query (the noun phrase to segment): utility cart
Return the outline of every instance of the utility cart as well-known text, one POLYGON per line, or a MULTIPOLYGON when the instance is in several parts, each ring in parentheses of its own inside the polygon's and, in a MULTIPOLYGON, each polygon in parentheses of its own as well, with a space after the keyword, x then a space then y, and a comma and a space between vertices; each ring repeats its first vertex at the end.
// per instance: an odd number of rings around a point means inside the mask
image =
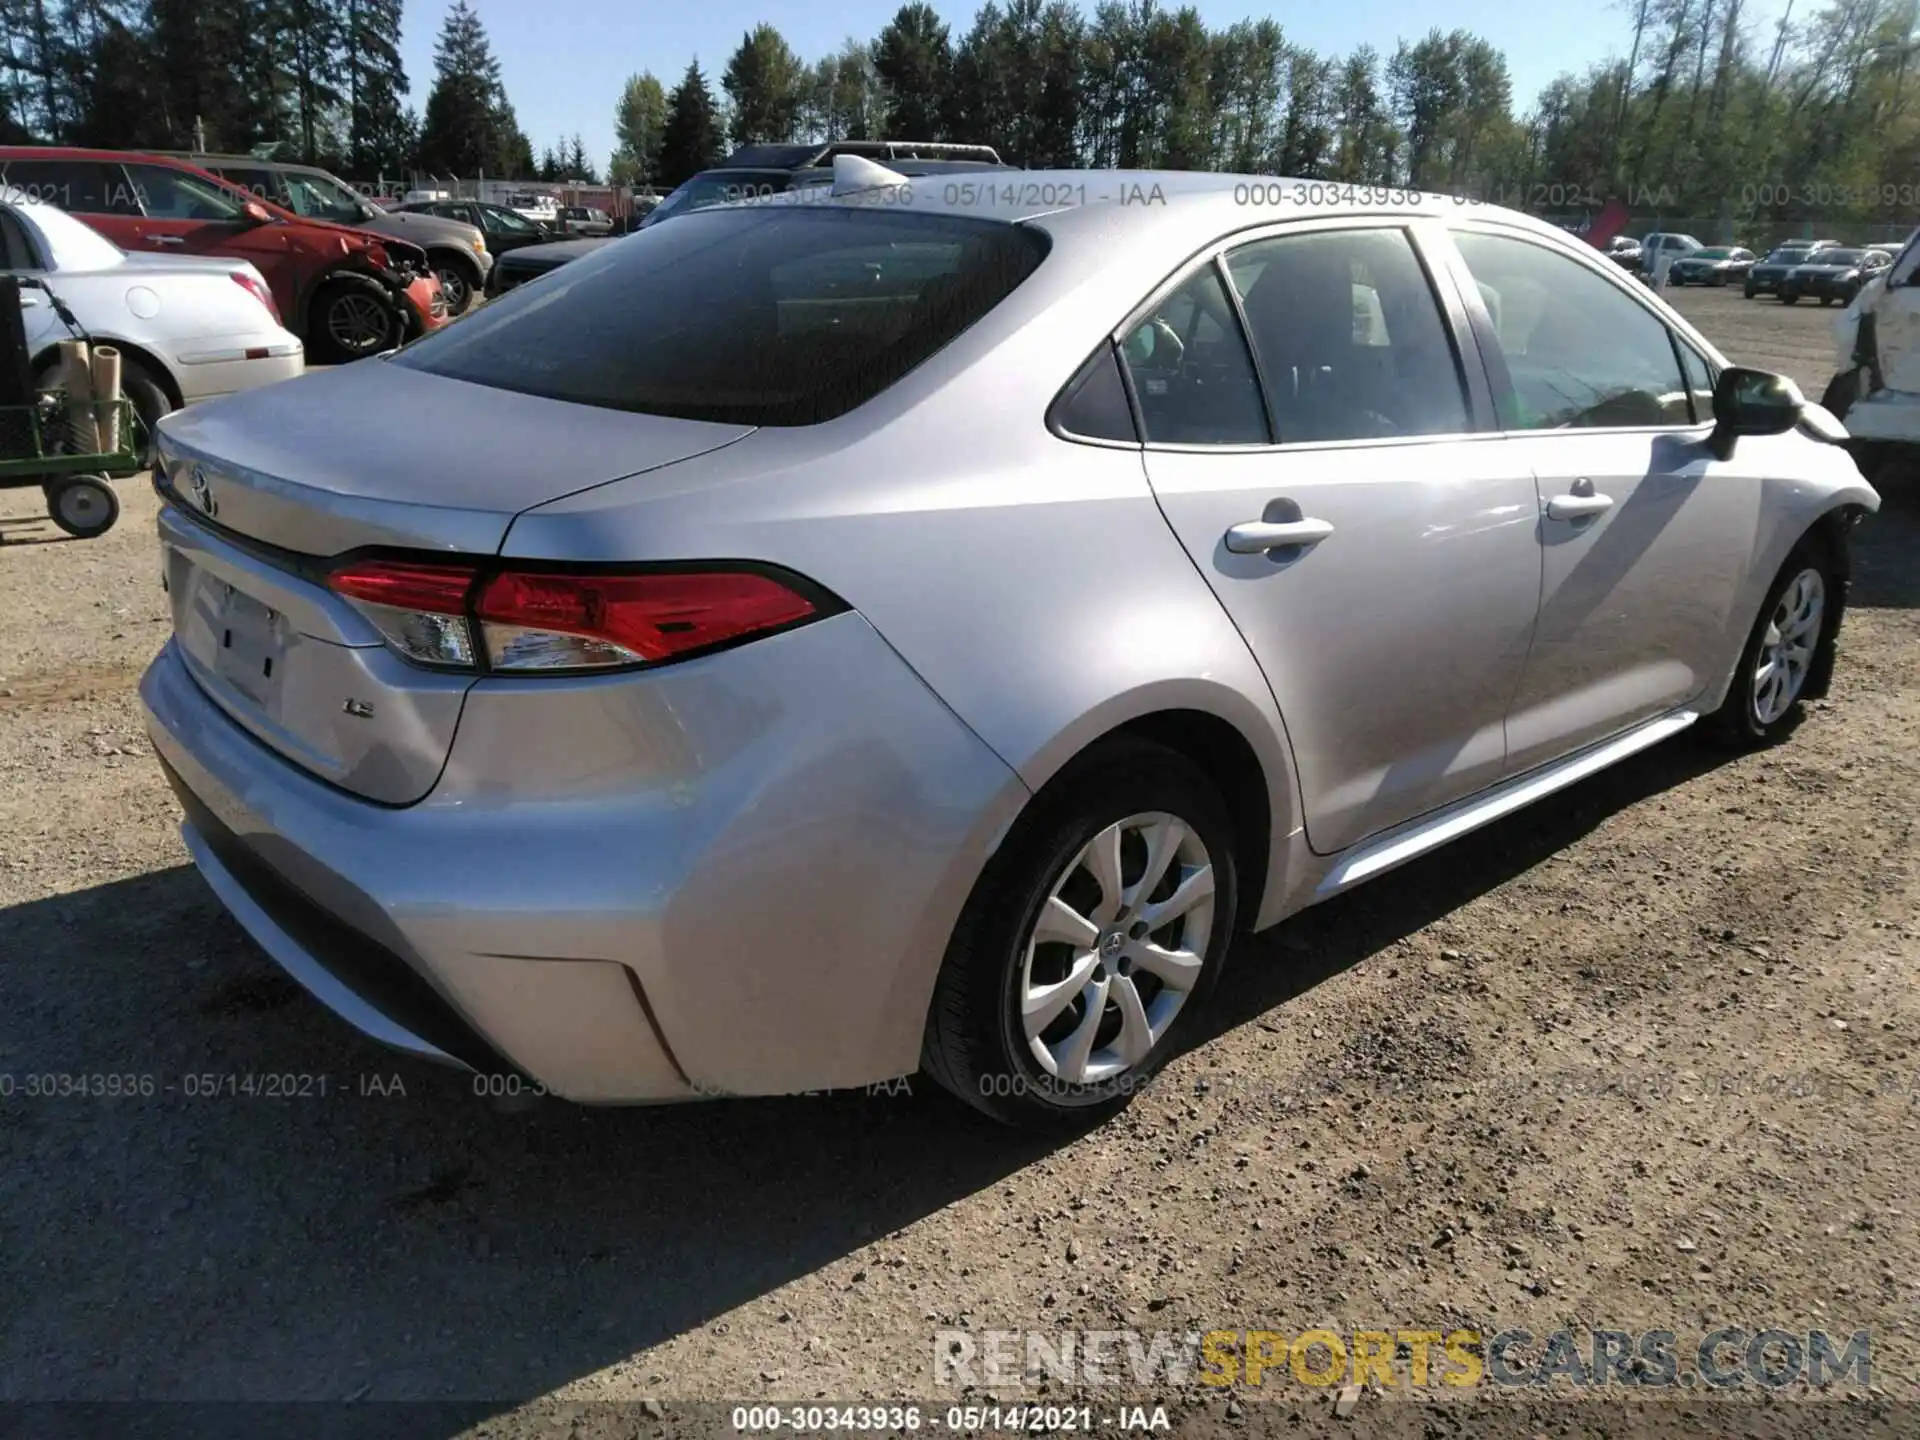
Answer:
POLYGON ((49 516, 62 530, 79 539, 103 535, 118 519, 120 504, 109 477, 137 473, 146 447, 143 425, 133 403, 120 395, 105 399, 70 393, 66 389, 37 390, 23 382, 27 361, 18 316, 18 286, 30 286, 46 292, 55 310, 78 341, 91 342, 71 312, 40 280, 6 278, 0 282, 0 352, 0 372, 0 397, 11 403, 0 403, 0 489, 40 488, 45 495, 49 516))
POLYGON ((0 489, 39 487, 44 491, 50 519, 75 538, 90 538, 105 533, 119 517, 119 500, 107 477, 134 471, 138 468, 141 443, 137 433, 140 421, 131 401, 122 398, 107 402, 73 402, 61 391, 43 392, 32 405, 0 407, 0 489), (118 448, 108 451, 80 451, 73 449, 76 427, 70 407, 84 403, 92 414, 117 413, 118 448))

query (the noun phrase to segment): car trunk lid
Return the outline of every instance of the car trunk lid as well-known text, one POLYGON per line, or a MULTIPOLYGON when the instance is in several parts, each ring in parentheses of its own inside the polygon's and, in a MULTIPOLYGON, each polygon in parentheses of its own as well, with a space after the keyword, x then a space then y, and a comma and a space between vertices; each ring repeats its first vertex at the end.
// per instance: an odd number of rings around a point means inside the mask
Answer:
POLYGON ((410 804, 430 791, 445 763, 472 673, 415 666, 394 653, 363 611, 327 586, 326 576, 344 554, 372 548, 483 556, 495 553, 515 515, 544 502, 710 451, 750 434, 750 428, 638 415, 540 400, 369 361, 177 413, 162 428, 162 562, 180 658, 207 695, 253 738, 327 782, 383 804, 410 804))
POLYGON ((161 426, 160 450, 168 487, 183 502, 211 515, 221 528, 301 555, 330 556, 375 544, 474 554, 493 553, 519 512, 585 488, 667 465, 735 442, 753 427, 693 421, 562 403, 369 360, 175 412, 161 426))

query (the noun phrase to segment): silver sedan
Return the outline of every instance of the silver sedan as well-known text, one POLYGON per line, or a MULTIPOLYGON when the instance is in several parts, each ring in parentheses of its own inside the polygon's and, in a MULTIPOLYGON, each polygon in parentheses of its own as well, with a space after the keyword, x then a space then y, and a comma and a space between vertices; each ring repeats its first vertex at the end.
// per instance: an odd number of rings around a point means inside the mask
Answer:
POLYGON ((630 1102, 867 1086, 922 1069, 978 1108, 1017 1123, 1086 1124, 1122 1106, 1183 1042, 1239 931, 1263 928, 1691 727, 1740 746, 1776 742, 1828 682, 1848 581, 1848 532, 1879 501, 1841 445, 1842 427, 1781 378, 1732 366, 1689 324, 1583 243, 1519 215, 1409 195, 1229 176, 1069 173, 924 183, 842 158, 832 200, 720 207, 619 240, 390 357, 184 412, 162 427, 160 538, 176 631, 141 684, 157 752, 185 810, 184 840, 213 890, 266 950, 325 1004, 375 1039, 477 1071, 476 1089, 525 1084, 585 1102, 630 1102))

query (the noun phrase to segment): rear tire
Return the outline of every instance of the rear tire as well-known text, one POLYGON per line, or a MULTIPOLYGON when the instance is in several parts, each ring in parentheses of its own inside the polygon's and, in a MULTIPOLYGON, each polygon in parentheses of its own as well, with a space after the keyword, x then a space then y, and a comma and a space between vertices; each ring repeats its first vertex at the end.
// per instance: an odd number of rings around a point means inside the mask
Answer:
POLYGON ((924 1071, 955 1096, 1004 1123, 1039 1129, 1080 1129, 1099 1123, 1125 1107, 1166 1061, 1217 983, 1234 927, 1238 888, 1232 822, 1214 786, 1191 760, 1157 745, 1126 739, 1098 747, 1039 792, 984 870, 956 925, 933 996, 923 1044, 924 1071), (1161 872, 1146 885, 1148 867, 1157 861, 1161 872))
POLYGON ((1719 744, 1738 749, 1759 749, 1783 739, 1794 727, 1810 677, 1829 667, 1841 612, 1842 592, 1838 569, 1827 546, 1815 536, 1807 536, 1792 550, 1769 590, 1741 654, 1729 692, 1719 709, 1702 719, 1702 733, 1719 744))

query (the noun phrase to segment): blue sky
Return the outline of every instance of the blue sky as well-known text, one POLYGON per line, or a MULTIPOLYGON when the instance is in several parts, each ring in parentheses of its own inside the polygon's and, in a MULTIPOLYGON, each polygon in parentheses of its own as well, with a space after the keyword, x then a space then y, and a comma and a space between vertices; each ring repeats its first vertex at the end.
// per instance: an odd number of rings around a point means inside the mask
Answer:
MULTIPOLYGON (((613 147, 613 107, 627 75, 649 69, 670 88, 696 53, 717 93, 718 73, 747 30, 760 21, 774 24, 806 60, 837 50, 847 37, 871 40, 899 7, 900 0, 844 0, 833 6, 814 0, 709 0, 681 5, 638 5, 622 0, 472 0, 489 34, 512 102, 537 154, 542 148, 578 131, 597 166, 603 167, 613 147)), ((1347 53, 1363 42, 1389 53, 1398 37, 1415 38, 1433 27, 1465 27, 1493 41, 1507 55, 1519 109, 1528 109, 1540 88, 1564 69, 1579 69, 1610 52, 1625 54, 1630 38, 1629 11, 1623 0, 1349 0, 1273 10, 1237 0, 1198 0, 1198 9, 1210 27, 1271 14, 1291 38, 1324 53, 1347 53)), ((432 77, 432 53, 445 11, 442 0, 408 0, 402 52, 414 88, 411 102, 423 108, 432 77)), ((934 2, 957 40, 970 26, 978 5, 934 2)), ((1756 27, 1776 22, 1784 0, 1762 0, 1748 7, 1756 27)))

